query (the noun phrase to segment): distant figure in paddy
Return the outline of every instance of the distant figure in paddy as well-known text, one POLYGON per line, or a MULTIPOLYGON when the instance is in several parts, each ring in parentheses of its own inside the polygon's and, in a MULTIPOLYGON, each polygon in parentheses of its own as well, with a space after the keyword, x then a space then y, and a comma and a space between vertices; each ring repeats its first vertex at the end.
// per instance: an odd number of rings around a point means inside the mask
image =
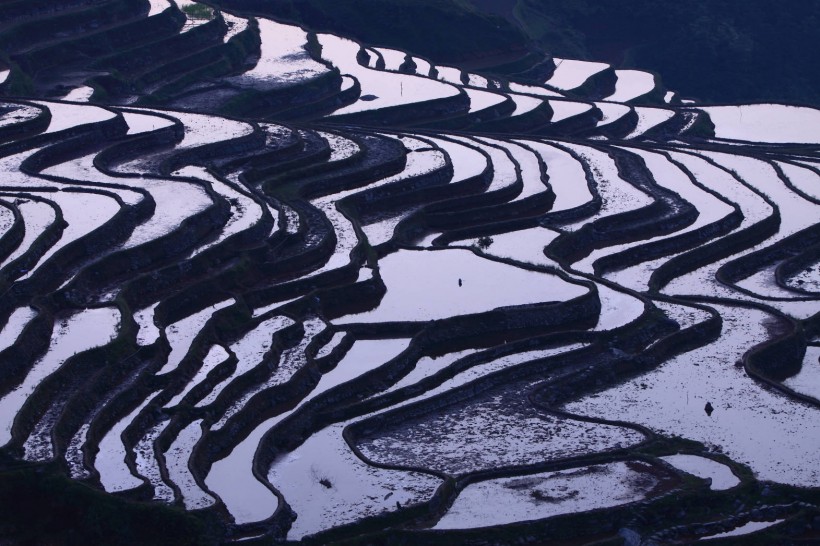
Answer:
POLYGON ((463 286, 462 285, 462 279, 460 278, 459 277, 458 282, 459 287, 463 286))
POLYGON ((712 402, 707 401, 707 402, 704 409, 708 416, 711 416, 714 410, 714 408, 711 403, 712 402))

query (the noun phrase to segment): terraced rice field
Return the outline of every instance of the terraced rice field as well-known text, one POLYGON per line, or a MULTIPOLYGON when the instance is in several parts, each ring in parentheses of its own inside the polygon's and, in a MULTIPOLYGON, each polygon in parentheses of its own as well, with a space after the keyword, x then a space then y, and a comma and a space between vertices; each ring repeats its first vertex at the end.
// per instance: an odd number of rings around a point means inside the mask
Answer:
MULTIPOLYGON (((263 544, 273 541, 394 540, 432 544, 558 537, 577 541, 637 535, 664 543, 776 530, 816 516, 820 478, 820 127, 817 109, 776 105, 711 106, 677 100, 650 73, 558 58, 555 73, 546 83, 448 67, 402 52, 243 14, 219 14, 191 26, 170 3, 151 1, 101 32, 155 29, 138 48, 146 60, 173 43, 182 49, 152 68, 118 52, 89 64, 83 34, 65 37, 77 53, 74 68, 95 71, 57 101, 53 78, 35 77, 31 96, 0 98, 0 443, 7 463, 55 461, 65 474, 103 491, 139 501, 177 505, 222 525, 226 540, 263 544), (200 50, 188 59, 180 52, 196 37, 200 50), (168 17, 177 26, 151 26, 168 17)), ((0 80, 12 81, 34 65, 46 69, 56 44, 22 41, 7 46, 17 61, 0 80)), ((32 11, 15 25, 52 16, 32 11)), ((99 3, 87 2, 88 18, 99 16, 99 3)))

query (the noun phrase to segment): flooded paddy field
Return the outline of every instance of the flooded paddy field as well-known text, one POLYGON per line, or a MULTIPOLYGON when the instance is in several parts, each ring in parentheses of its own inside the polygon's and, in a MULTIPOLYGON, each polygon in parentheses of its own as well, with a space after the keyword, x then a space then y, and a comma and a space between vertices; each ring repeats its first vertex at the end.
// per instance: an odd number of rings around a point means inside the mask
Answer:
MULTIPOLYGON (((445 64, 407 52, 202 3, 149 1, 113 29, 149 28, 132 53, 148 60, 138 64, 116 49, 93 65, 95 77, 56 89, 37 79, 30 97, 15 96, 3 81, 16 81, 55 44, 45 40, 0 75, 0 469, 41 468, 131 506, 170 506, 209 525, 224 543, 490 544, 537 543, 663 544, 748 538, 775 543, 812 543, 820 537, 820 165, 818 111, 807 106, 682 104, 654 73, 556 57, 550 77, 536 80, 445 64), (197 55, 160 57, 172 45, 197 55)), ((89 44, 69 32, 63 38, 83 63, 89 44)), ((77 2, 72 10, 94 12, 93 2, 77 2)))

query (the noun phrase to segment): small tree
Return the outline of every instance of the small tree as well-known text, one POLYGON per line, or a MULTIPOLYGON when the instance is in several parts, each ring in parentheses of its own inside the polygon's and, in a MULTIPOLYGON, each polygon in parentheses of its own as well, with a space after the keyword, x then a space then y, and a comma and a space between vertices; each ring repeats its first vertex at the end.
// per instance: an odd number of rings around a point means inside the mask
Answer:
POLYGON ((493 242, 493 239, 489 236, 483 236, 478 239, 476 244, 479 249, 484 250, 485 250, 490 247, 493 242))

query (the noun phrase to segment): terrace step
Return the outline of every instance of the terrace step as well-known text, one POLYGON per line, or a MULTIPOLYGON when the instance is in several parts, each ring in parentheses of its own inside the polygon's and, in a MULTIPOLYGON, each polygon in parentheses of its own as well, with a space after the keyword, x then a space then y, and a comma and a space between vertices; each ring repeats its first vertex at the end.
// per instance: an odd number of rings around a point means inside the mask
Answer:
POLYGON ((101 4, 85 6, 82 10, 61 14, 57 13, 49 14, 39 20, 21 22, 0 32, 0 47, 9 54, 13 55, 27 52, 39 47, 56 44, 79 35, 86 35, 103 33, 109 29, 140 18, 144 13, 140 3, 123 0, 109 0, 101 4))
POLYGON ((15 57, 15 61, 27 72, 35 75, 35 87, 48 90, 50 85, 60 85, 59 82, 64 81, 67 73, 85 73, 92 78, 101 67, 93 60, 109 56, 114 52, 126 49, 139 53, 138 46, 157 42, 175 34, 181 26, 182 17, 177 11, 169 11, 155 17, 135 20, 115 27, 101 34, 84 35, 52 45, 38 48, 15 57))
MULTIPOLYGON (((663 235, 678 231, 692 224, 699 213, 690 204, 680 199, 679 194, 657 185, 641 160, 612 150, 608 153, 608 157, 597 152, 592 156, 600 168, 605 168, 611 177, 607 182, 611 186, 621 186, 625 196, 632 194, 632 203, 627 210, 622 210, 588 223, 577 231, 563 236, 549 246, 554 256, 573 262, 585 257, 595 248, 629 242, 636 236, 663 235)), ((608 203, 605 197, 604 206, 616 203, 608 203)))
POLYGON ((191 30, 183 28, 184 16, 174 8, 140 22, 145 26, 150 25, 158 30, 158 23, 152 23, 153 19, 162 18, 173 20, 162 33, 145 33, 141 41, 132 41, 127 48, 113 48, 111 55, 97 56, 91 68, 108 74, 94 77, 90 81, 94 86, 104 89, 110 100, 120 102, 139 99, 145 102, 170 101, 169 94, 217 77, 222 77, 238 71, 244 66, 246 59, 257 46, 258 38, 253 28, 248 28, 226 40, 233 32, 223 16, 217 14, 215 18, 191 30), (157 97, 147 97, 164 86, 164 94, 157 97))
MULTIPOLYGON (((585 263, 592 263, 596 274, 600 275, 619 269, 628 268, 647 260, 659 258, 670 253, 674 247, 675 252, 703 244, 710 239, 727 234, 740 225, 742 220, 739 209, 713 193, 709 192, 684 170, 669 161, 667 157, 636 149, 626 149, 642 158, 656 182, 674 191, 698 210, 700 214, 694 223, 668 237, 655 237, 649 242, 636 245, 626 245, 595 252, 585 259, 585 263)), ((620 283, 626 284, 623 279, 630 273, 624 273, 612 278, 617 278, 620 283)))
POLYGON ((0 12, 0 34, 17 54, 0 62, 1 92, 42 96, 0 100, 0 385, 2 468, 57 461, 73 479, 129 500, 178 505, 224 533, 220 540, 337 542, 391 538, 410 543, 506 542, 513 523, 535 541, 607 542, 625 517, 637 517, 654 537, 692 538, 656 532, 666 519, 693 523, 652 491, 684 491, 691 504, 725 507, 707 484, 660 461, 680 450, 733 467, 746 497, 811 499, 805 488, 816 487, 817 398, 807 386, 817 370, 820 173, 813 108, 778 105, 709 106, 681 101, 652 73, 542 55, 522 56, 488 69, 440 64, 413 54, 266 19, 215 12, 213 20, 188 20, 170 1, 18 0, 0 12), (587 493, 558 498, 541 484, 586 485, 597 479, 628 495, 594 511, 596 537, 569 522, 588 521, 573 502, 587 493), (706 399, 719 418, 729 408, 762 433, 752 450, 738 422, 702 415, 706 399), (482 513, 478 491, 498 494, 528 507, 482 513), (69 91, 87 104, 42 99, 69 91), (703 445, 720 445, 724 454, 704 453, 703 445), (474 530, 491 518, 502 527, 474 530), (608 422, 614 407, 625 422, 608 422))
POLYGON ((64 12, 82 11, 95 5, 103 4, 109 0, 68 0, 58 3, 50 2, 46 0, 12 0, 5 3, 3 13, 0 17, 0 29, 23 22, 41 18, 52 18, 56 14, 64 12))

